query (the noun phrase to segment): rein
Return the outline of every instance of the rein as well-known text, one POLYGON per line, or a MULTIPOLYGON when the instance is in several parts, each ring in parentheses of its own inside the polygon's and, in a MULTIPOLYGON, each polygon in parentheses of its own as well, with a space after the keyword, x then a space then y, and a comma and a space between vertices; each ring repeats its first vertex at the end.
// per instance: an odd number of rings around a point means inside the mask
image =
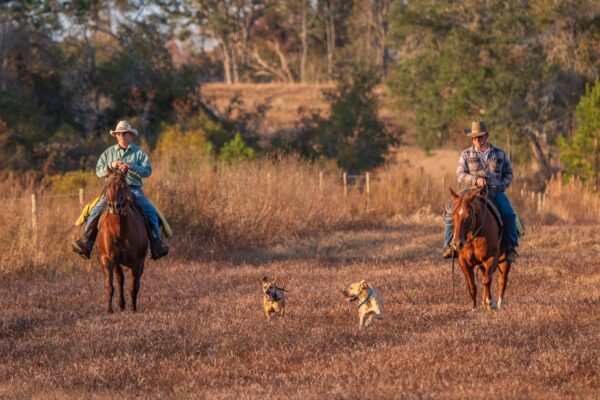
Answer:
MULTIPOLYGON (((479 233, 485 224, 487 213, 488 208, 487 201, 485 197, 483 197, 482 200, 485 203, 483 204, 484 210, 483 219, 480 225, 477 230, 473 233, 472 237, 465 242, 465 244, 470 243, 472 242, 479 233)), ((473 231, 476 221, 475 209, 473 205, 470 202, 469 204, 473 211, 472 222, 470 231, 473 231)))
MULTIPOLYGON (((130 191, 126 184, 125 187, 117 189, 117 193, 118 197, 116 201, 107 201, 107 208, 109 213, 124 216, 127 214, 127 206, 130 205, 131 201, 130 191)), ((108 182, 103 192, 104 193, 108 193, 108 182)))

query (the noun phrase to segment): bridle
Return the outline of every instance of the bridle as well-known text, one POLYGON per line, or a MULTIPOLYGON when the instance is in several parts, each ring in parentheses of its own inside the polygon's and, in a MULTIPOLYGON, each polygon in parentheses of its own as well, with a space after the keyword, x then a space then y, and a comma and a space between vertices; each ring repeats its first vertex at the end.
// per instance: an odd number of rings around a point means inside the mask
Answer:
POLYGON ((116 214, 124 217, 127 213, 127 209, 131 200, 130 192, 126 184, 122 187, 117 188, 117 199, 114 201, 109 201, 108 198, 109 181, 106 188, 107 196, 107 209, 110 214, 116 214))
POLYGON ((481 192, 485 194, 481 198, 483 202, 484 212, 482 221, 478 228, 475 231, 476 219, 477 221, 476 211, 474 206, 472 202, 475 198, 468 202, 468 206, 469 206, 472 212, 470 216, 471 224, 470 229, 466 232, 474 232, 471 238, 465 241, 463 246, 472 242, 477 236, 480 232, 484 225, 486 220, 488 207, 486 198, 487 192, 487 186, 488 185, 484 186, 485 190, 481 192))

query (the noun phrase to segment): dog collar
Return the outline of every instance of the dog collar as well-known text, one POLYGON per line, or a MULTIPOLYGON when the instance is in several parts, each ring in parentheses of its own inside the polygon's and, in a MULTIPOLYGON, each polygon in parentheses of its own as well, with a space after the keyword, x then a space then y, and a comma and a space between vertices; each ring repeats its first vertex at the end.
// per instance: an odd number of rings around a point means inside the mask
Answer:
POLYGON ((360 303, 359 303, 357 307, 358 309, 362 306, 368 301, 369 301, 372 295, 373 291, 373 289, 370 289, 368 295, 365 300, 364 300, 360 303))

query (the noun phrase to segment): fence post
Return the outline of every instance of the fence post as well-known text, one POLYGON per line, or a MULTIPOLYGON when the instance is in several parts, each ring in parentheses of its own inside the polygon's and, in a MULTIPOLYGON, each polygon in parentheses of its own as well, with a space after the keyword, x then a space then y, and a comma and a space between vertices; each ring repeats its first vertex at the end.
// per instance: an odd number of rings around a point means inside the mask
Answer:
POLYGON ((323 192, 323 171, 320 171, 319 174, 319 188, 320 192, 323 192))
POLYGON ((79 188, 79 200, 80 206, 84 207, 85 203, 84 188, 79 188))
POLYGON ((370 173, 368 172, 366 172, 366 178, 365 176, 366 184, 367 203, 366 209, 367 215, 370 211, 370 173))
POLYGON ((344 196, 347 196, 348 192, 347 183, 347 172, 343 172, 343 190, 344 196))
POLYGON ((34 192, 31 197, 32 203, 32 228, 35 230, 37 230, 37 196, 34 192))

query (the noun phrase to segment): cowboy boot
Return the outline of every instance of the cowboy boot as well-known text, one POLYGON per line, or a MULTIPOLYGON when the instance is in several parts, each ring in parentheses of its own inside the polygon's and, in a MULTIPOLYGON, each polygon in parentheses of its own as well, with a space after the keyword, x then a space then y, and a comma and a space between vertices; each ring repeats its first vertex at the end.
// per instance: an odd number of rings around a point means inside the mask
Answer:
POLYGON ((151 257, 154 261, 167 255, 169 251, 169 247, 163 242, 157 234, 151 231, 149 235, 150 243, 151 257))
POLYGON ((99 215, 90 222, 85 231, 83 236, 77 240, 72 246, 72 250, 83 258, 86 259, 90 259, 93 246, 97 236, 98 232, 98 227, 99 215))
POLYGON ((455 252, 448 246, 449 247, 445 247, 443 254, 443 258, 446 259, 452 258, 452 257, 456 258, 457 256, 456 252, 455 252))
POLYGON ((513 263, 516 262, 518 255, 517 251, 515 247, 511 247, 507 250, 506 254, 506 258, 509 262, 513 263))

